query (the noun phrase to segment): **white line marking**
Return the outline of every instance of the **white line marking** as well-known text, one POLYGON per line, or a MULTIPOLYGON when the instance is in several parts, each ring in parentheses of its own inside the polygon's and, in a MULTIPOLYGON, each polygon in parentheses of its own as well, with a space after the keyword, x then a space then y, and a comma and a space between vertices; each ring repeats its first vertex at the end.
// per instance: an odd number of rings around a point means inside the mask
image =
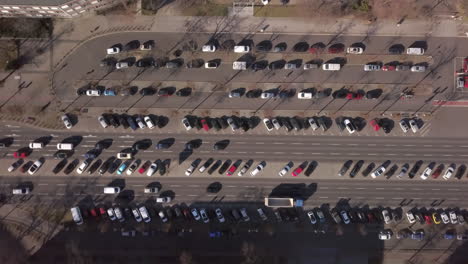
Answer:
POLYGON ((328 199, 328 197, 318 197, 321 199, 328 199))
POLYGON ((182 185, 170 185, 170 187, 180 187, 182 185))

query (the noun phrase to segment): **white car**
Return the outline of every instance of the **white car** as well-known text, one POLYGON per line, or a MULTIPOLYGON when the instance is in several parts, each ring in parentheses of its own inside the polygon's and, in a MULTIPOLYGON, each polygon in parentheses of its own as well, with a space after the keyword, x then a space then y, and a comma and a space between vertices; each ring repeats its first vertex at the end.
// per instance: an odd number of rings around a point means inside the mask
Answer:
POLYGON ((392 234, 391 230, 382 230, 384 231, 380 231, 378 235, 379 240, 390 240, 392 236, 392 234))
POLYGON ((357 131, 356 130, 356 129, 354 125, 349 119, 345 119, 344 122, 344 124, 349 133, 352 134, 357 131))
POLYGON ((251 176, 255 176, 256 175, 265 168, 264 167, 263 162, 262 161, 254 170, 250 172, 251 176))
POLYGON ((454 172, 455 168, 455 164, 451 164, 447 169, 444 174, 443 177, 443 179, 447 180, 450 179, 454 172))
POLYGON ((89 89, 91 90, 87 90, 86 93, 87 96, 99 96, 101 95, 101 91, 96 89, 89 89))
POLYGON ((158 168, 158 167, 157 163, 153 162, 154 163, 150 163, 152 164, 150 165, 146 174, 147 176, 151 176, 155 173, 158 168))
POLYGON ((274 96, 276 95, 272 92, 262 92, 261 97, 261 99, 268 99, 276 97, 274 96))
POLYGON ((202 219, 204 223, 209 223, 209 219, 207 213, 206 214, 206 209, 202 208, 201 210, 200 208, 200 214, 202 219))
POLYGON ((117 69, 122 69, 129 68, 129 66, 128 62, 118 62, 118 64, 117 62, 115 66, 116 68, 117 69))
POLYGON ((219 67, 219 64, 216 62, 212 61, 210 62, 205 62, 205 65, 204 65, 206 69, 215 69, 219 67))
POLYGON ((32 175, 38 171, 43 164, 44 163, 40 160, 36 160, 30 168, 29 168, 28 172, 31 176, 32 175))
POLYGON ((458 222, 457 217, 457 213, 456 215, 455 211, 450 211, 449 214, 450 220, 452 224, 457 224, 458 222))
POLYGON ((250 167, 252 165, 248 162, 247 162, 238 173, 239 178, 240 177, 244 175, 250 167))
POLYGON ((413 133, 417 133, 419 129, 419 128, 415 120, 413 119, 412 118, 409 122, 409 124, 413 133))
MULTIPOLYGON (((142 206, 138 209, 140 214, 142 218, 145 223, 149 223, 151 220, 151 218, 145 206, 142 206)), ((163 222, 165 222, 164 219, 163 222)))
POLYGON ((271 121, 275 129, 278 130, 281 128, 281 124, 279 122, 276 118, 272 118, 271 121))
POLYGON ((107 49, 107 54, 109 55, 121 53, 119 52, 121 51, 119 47, 112 47, 107 49))
POLYGON ((278 175, 282 177, 291 170, 291 167, 289 162, 288 164, 284 166, 278 174, 278 175))
POLYGON ((380 65, 374 64, 367 64, 365 65, 364 66, 364 71, 380 71, 381 67, 380 65))
POLYGON ((12 194, 15 195, 26 195, 30 193, 30 189, 28 187, 24 187, 22 188, 16 188, 12 190, 12 194))
POLYGON ((416 222, 416 220, 414 214, 413 215, 412 211, 408 211, 406 214, 407 218, 409 223, 412 224, 416 222))
POLYGON ((61 120, 62 120, 64 124, 67 129, 71 129, 73 125, 72 125, 71 121, 67 115, 63 115, 61 118, 61 120))
POLYGON ((383 174, 385 171, 386 170, 384 166, 381 166, 371 174, 372 179, 373 178, 375 178, 383 174))
POLYGON ((312 117, 308 119, 308 122, 313 131, 317 130, 319 127, 318 123, 316 122, 315 118, 312 117))
POLYGON ((261 1, 263 5, 267 5, 270 1, 271 0, 261 0, 261 1))
POLYGON ((149 116, 145 116, 144 119, 144 120, 146 124, 149 129, 153 129, 155 126, 152 120, 149 116))
POLYGON ((316 224, 317 222, 316 218, 313 212, 314 211, 309 211, 307 214, 308 218, 309 217, 311 224, 316 224))
POLYGON ((410 68, 411 72, 424 72, 426 71, 426 67, 422 65, 415 65, 410 68))
POLYGON ((187 131, 192 129, 193 127, 190 123, 188 119, 189 118, 183 118, 182 121, 183 126, 184 126, 187 131))
POLYGON ((389 213, 388 210, 383 210, 382 213, 383 219, 385 223, 386 224, 392 223, 391 222, 391 218, 389 213))
POLYGON ((246 53, 250 52, 250 46, 242 45, 238 45, 234 46, 234 52, 237 53, 246 53))
POLYGON ((215 211, 215 213, 219 222, 222 223, 226 222, 225 221, 225 219, 222 213, 222 210, 220 208, 216 208, 215 211))
POLYGON ((206 44, 208 45, 204 45, 202 48, 202 52, 215 52, 216 50, 216 46, 211 44, 206 44))
POLYGON ((158 214, 162 221, 164 223, 168 221, 168 219, 165 215, 163 211, 159 211, 159 212, 158 214))
POLYGON ((138 167, 139 166, 141 161, 139 160, 135 160, 128 168, 126 171, 126 174, 130 176, 138 167))
POLYGON ((119 207, 115 207, 114 210, 114 211, 116 218, 120 221, 118 222, 123 222, 125 221, 125 217, 124 219, 121 209, 119 207))
POLYGON ((107 211, 107 215, 108 213, 109 218, 111 221, 115 221, 117 219, 115 215, 114 209, 112 208, 108 208, 107 211))
POLYGON ((347 49, 347 53, 350 54, 362 54, 364 50, 362 49, 364 48, 358 47, 348 47, 347 49))
POLYGON ((191 209, 191 211, 192 215, 196 221, 200 220, 201 218, 199 214, 198 215, 198 210, 195 208, 191 209))
POLYGON ((402 119, 402 120, 399 121, 400 128, 401 128, 404 133, 408 132, 410 128, 406 122, 406 121, 402 119))
POLYGON ((139 210, 136 208, 132 208, 132 213, 134 217, 137 222, 141 222, 142 220, 141 216, 140 215, 139 210))
POLYGON ((423 172, 420 176, 421 179, 425 180, 430 176, 432 172, 432 169, 429 165, 423 172))
POLYGON ((193 172, 195 169, 195 167, 192 163, 189 168, 185 171, 185 175, 188 176, 190 176, 193 172))
POLYGON ((265 118, 264 117, 263 122, 268 132, 272 131, 274 127, 271 121, 269 120, 271 119, 265 118))
POLYGON ((449 224, 450 222, 450 220, 446 212, 441 212, 440 214, 442 222, 445 224, 449 224))
POLYGON ((313 94, 311 93, 313 92, 299 92, 298 95, 298 99, 312 99, 313 94))
POLYGON ((76 171, 78 174, 82 174, 86 169, 89 165, 89 163, 86 159, 85 161, 83 161, 80 165, 76 170, 76 171))
POLYGON ((143 120, 139 115, 138 117, 136 117, 135 121, 136 121, 139 128, 142 129, 146 128, 146 125, 143 120))
POLYGON ((103 128, 107 128, 109 125, 106 119, 105 119, 102 115, 98 117, 98 121, 103 128))
POLYGON ((351 222, 349 217, 346 211, 345 212, 344 210, 340 212, 341 217, 344 223, 346 224, 350 224, 351 222))

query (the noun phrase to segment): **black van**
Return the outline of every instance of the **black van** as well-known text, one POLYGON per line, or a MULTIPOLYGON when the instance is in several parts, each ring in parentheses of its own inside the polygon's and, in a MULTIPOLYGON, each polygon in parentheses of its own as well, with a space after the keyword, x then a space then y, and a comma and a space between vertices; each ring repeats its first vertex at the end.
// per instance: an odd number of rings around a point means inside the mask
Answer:
POLYGON ((133 118, 134 117, 128 116, 127 119, 127 121, 129 125, 133 131, 137 130, 138 127, 137 126, 133 118))

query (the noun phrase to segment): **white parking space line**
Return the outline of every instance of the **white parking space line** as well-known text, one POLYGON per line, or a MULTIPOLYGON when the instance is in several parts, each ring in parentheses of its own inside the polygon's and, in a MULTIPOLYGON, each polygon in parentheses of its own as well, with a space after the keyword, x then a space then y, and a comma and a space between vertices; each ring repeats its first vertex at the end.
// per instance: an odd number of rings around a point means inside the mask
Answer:
POLYGON ((188 187, 200 187, 200 185, 188 185, 188 187))
POLYGON ((328 199, 328 197, 318 197, 321 199, 328 199))
POLYGON ((182 185, 168 185, 171 187, 180 187, 182 185))
POLYGON ((229 188, 234 188, 238 186, 227 185, 229 186, 225 186, 229 188))

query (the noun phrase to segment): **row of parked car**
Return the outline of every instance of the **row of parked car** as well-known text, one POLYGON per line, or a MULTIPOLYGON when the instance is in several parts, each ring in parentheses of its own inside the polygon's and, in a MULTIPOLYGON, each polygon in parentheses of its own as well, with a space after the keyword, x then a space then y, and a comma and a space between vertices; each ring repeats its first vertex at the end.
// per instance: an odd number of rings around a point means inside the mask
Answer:
POLYGON ((118 96, 116 95, 125 96, 132 96, 138 94, 142 96, 151 96, 156 95, 160 97, 168 97, 174 95, 184 97, 190 96, 192 92, 192 88, 188 87, 182 88, 178 90, 174 87, 166 87, 158 89, 154 87, 146 87, 139 90, 137 86, 132 86, 124 88, 116 87, 111 87, 107 88, 103 86, 97 86, 92 88, 78 89, 77 91, 77 95, 85 95, 94 97, 101 96, 118 96))
MULTIPOLYGON (((395 175, 398 178, 402 178, 407 177, 411 179, 415 177, 423 164, 422 160, 417 161, 411 168, 409 163, 405 163, 399 167, 396 163, 390 168, 391 161, 387 160, 378 167, 372 162, 362 171, 362 175, 366 177, 370 174, 371 178, 376 178, 380 176, 385 176, 387 179, 393 176, 400 167, 399 173, 395 175)), ((453 163, 446 168, 443 163, 436 167, 436 162, 430 162, 420 175, 421 180, 425 180, 431 177, 436 180, 441 175, 444 180, 448 180, 453 177, 460 180, 466 171, 466 166, 464 165, 459 166, 457 171, 455 172, 457 165, 453 163)), ((364 164, 364 160, 359 160, 354 165, 349 174, 352 179, 357 176, 364 164)), ((353 160, 348 160, 343 165, 337 175, 341 177, 347 174, 348 171, 353 163, 353 160)))
POLYGON ((143 116, 139 115, 113 114, 107 113, 109 114, 103 114, 97 117, 99 124, 104 128, 108 128, 110 125, 117 129, 120 125, 125 129, 129 128, 129 127, 133 130, 142 129, 146 128, 153 129, 158 127, 160 128, 166 125, 168 121, 166 117, 162 116, 154 115, 147 115, 143 116))
MULTIPOLYGON (((380 97, 382 93, 381 89, 370 90, 366 92, 363 90, 359 90, 355 92, 345 89, 341 89, 333 91, 330 87, 322 90, 318 90, 314 88, 307 88, 300 90, 297 94, 297 99, 322 99, 331 96, 335 99, 359 100, 364 98, 367 99, 376 99, 380 97)), ((273 89, 263 90, 258 88, 247 91, 245 88, 238 88, 230 91, 228 94, 228 98, 240 98, 245 95, 246 98, 250 98, 273 99, 278 98, 282 99, 295 97, 296 93, 296 89, 281 89, 281 90, 277 88, 273 89)))
MULTIPOLYGON (((423 229, 413 230, 408 228, 400 229, 395 235, 391 229, 381 230, 378 235, 379 240, 390 240, 394 235, 398 239, 410 239, 420 241, 424 239, 425 235, 425 231, 423 229)), ((453 229, 449 229, 444 232, 440 237, 446 240, 453 240, 455 239, 461 241, 468 240, 468 231, 457 232, 453 229)))

